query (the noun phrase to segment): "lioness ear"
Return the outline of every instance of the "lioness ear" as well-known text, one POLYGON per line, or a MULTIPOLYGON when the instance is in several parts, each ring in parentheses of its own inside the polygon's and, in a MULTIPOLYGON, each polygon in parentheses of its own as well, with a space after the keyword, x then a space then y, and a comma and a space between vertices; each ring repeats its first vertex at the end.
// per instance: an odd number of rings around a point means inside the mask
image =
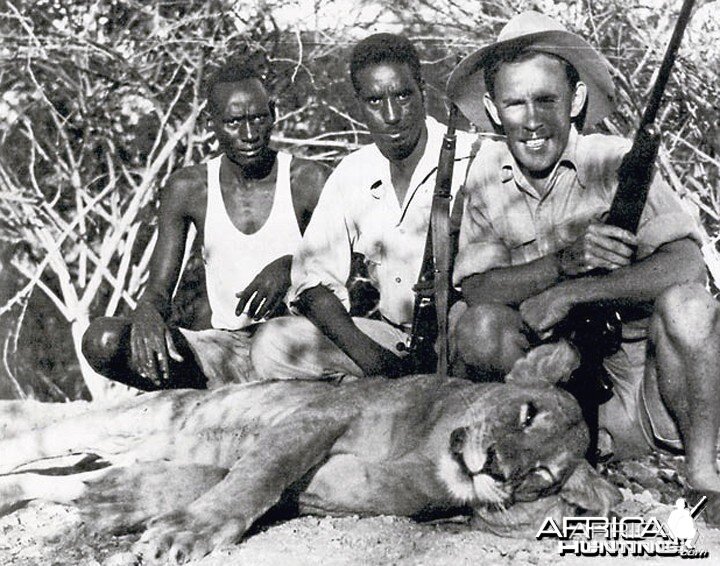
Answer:
POLYGON ((576 350, 564 339, 554 343, 544 344, 530 351, 522 358, 516 361, 511 371, 504 379, 508 382, 527 384, 535 384, 546 383, 553 384, 567 380, 580 363, 580 359, 576 350))
POLYGON ((597 516, 606 516, 612 507, 621 502, 623 498, 619 489, 603 478, 584 459, 577 467, 565 483, 560 493, 561 497, 569 503, 586 510, 597 516))

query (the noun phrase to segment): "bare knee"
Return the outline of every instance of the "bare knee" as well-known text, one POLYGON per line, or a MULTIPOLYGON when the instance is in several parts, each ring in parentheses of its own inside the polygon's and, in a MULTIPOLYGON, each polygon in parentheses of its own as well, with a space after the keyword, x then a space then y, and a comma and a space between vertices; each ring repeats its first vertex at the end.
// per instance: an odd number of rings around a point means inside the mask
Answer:
POLYGON ((676 347, 687 350, 703 349, 707 347, 708 341, 720 335, 720 322, 718 304, 702 285, 691 283, 670 287, 660 295, 656 301, 651 330, 656 341, 665 337, 671 341, 676 347))
POLYGON ((488 371, 506 373, 511 369, 514 362, 522 356, 528 345, 527 341, 520 331, 522 323, 520 315, 515 309, 499 304, 481 304, 469 308, 459 319, 455 330, 456 350, 461 360, 467 365, 488 371))
POLYGON ((288 362, 287 357, 292 356, 294 349, 292 344, 298 344, 302 341, 303 333, 298 331, 296 322, 299 317, 287 316, 272 319, 262 324, 253 337, 250 353, 252 364, 257 374, 260 379, 274 379, 283 376, 283 369, 288 362))
POLYGON ((125 349, 129 346, 128 342, 130 326, 127 320, 115 317, 103 317, 93 320, 85 332, 82 339, 82 352, 89 363, 95 370, 101 373, 116 362, 119 357, 126 355, 125 349))

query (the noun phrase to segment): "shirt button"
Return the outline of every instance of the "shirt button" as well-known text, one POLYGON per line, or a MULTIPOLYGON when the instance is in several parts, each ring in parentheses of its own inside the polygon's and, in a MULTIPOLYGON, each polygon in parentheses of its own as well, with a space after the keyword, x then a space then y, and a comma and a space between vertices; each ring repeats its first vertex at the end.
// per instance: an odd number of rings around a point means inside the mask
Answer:
POLYGON ((402 281, 400 277, 396 277, 395 279, 396 283, 401 283, 401 281, 402 281))

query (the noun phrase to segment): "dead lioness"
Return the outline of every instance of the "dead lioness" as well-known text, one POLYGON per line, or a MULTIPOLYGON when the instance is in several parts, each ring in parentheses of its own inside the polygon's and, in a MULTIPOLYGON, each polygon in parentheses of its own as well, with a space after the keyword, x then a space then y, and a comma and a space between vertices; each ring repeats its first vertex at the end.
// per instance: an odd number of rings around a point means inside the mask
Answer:
POLYGON ((377 515, 390 514, 427 518, 450 513, 471 512, 477 525, 501 531, 522 526, 525 518, 535 528, 547 514, 582 509, 604 514, 620 494, 582 461, 589 437, 574 398, 535 376, 561 377, 571 369, 568 351, 561 349, 533 355, 518 364, 504 384, 477 384, 464 380, 417 376, 397 380, 371 379, 341 385, 313 382, 281 381, 229 386, 213 391, 179 390, 146 394, 113 407, 7 402, 0 404, 0 422, 4 423, 0 445, 0 509, 11 510, 24 500, 39 498, 76 504, 101 528, 148 527, 137 546, 146 558, 177 562, 201 557, 217 547, 238 541, 256 519, 282 500, 296 504, 300 513, 377 515), (39 464, 67 454, 88 454, 85 463, 109 466, 89 471, 65 470, 65 475, 38 473, 39 464))

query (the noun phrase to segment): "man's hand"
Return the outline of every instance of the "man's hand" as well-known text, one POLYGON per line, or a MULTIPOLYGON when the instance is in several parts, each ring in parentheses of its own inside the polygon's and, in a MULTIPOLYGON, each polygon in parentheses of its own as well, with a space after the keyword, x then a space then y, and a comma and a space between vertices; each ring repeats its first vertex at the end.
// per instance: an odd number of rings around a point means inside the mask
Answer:
POLYGON ((553 327, 567 316, 574 302, 565 285, 556 285, 522 302, 519 308, 523 321, 541 338, 545 338, 553 327))
POLYGON ((154 306, 140 301, 131 318, 131 364, 140 375, 149 379, 160 388, 170 380, 169 357, 181 363, 183 358, 177 350, 171 336, 170 331, 162 317, 154 306))
POLYGON ((586 229, 582 235, 569 246, 556 253, 561 274, 571 276, 579 275, 598 268, 609 270, 613 270, 630 264, 637 245, 637 238, 635 234, 617 227, 593 221, 586 229))
POLYGON ((235 310, 236 317, 241 315, 245 310, 249 300, 250 303, 246 313, 255 320, 260 320, 273 313, 280 305, 290 286, 290 272, 292 256, 288 255, 281 257, 267 265, 253 280, 246 288, 235 295, 239 300, 235 310))
POLYGON ((358 349, 360 356, 356 361, 362 370, 365 376, 381 375, 387 377, 399 377, 406 374, 406 366, 405 359, 400 357, 368 338, 368 345, 358 349))

